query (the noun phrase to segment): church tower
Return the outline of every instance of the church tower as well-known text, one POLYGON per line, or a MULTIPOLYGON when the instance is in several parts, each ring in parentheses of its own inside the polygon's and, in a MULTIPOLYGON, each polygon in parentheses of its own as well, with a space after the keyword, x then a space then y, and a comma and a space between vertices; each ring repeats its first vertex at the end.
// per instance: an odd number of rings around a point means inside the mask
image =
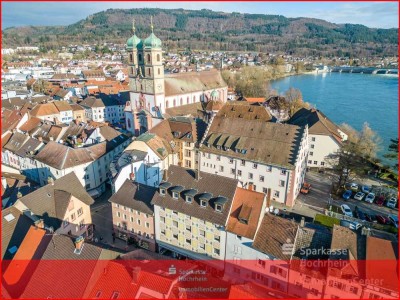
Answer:
POLYGON ((143 47, 139 53, 139 62, 141 69, 142 81, 142 88, 141 92, 148 94, 164 94, 164 69, 162 61, 162 44, 160 39, 154 34, 153 29, 154 31, 152 16, 151 18, 151 32, 150 36, 145 39, 143 43, 143 47))
POLYGON ((126 49, 128 53, 128 68, 129 78, 135 78, 138 74, 138 48, 142 48, 142 41, 136 36, 135 31, 135 22, 133 19, 132 23, 132 27, 133 35, 132 37, 128 39, 126 49))

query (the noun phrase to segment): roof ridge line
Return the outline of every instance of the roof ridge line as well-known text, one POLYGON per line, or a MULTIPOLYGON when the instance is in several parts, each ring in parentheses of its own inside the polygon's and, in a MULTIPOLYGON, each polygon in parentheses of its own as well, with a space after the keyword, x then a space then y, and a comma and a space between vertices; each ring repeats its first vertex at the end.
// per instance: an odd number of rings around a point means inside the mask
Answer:
POLYGON ((63 170, 64 168, 65 162, 69 152, 69 149, 71 148, 67 147, 66 155, 64 156, 61 166, 63 170))

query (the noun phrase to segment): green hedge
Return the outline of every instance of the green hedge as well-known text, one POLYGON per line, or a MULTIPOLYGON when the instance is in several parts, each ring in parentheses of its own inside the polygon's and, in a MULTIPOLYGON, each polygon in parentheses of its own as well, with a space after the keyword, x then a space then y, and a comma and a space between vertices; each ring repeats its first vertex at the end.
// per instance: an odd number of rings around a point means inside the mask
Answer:
POLYGON ((314 219, 314 223, 318 224, 332 228, 335 225, 340 225, 340 220, 336 218, 320 214, 317 214, 314 219))

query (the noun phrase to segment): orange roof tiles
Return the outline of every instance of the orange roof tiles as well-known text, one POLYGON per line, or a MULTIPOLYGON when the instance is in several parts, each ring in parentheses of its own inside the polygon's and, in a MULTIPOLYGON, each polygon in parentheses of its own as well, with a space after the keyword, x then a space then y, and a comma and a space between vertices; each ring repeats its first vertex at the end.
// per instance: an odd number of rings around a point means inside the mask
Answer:
POLYGON ((55 103, 46 103, 42 104, 39 104, 34 107, 31 112, 31 115, 34 116, 40 116, 55 115, 59 114, 59 112, 54 104, 55 103))
POLYGON ((387 240, 374 237, 368 236, 367 240, 366 259, 366 279, 368 280, 381 279, 382 287, 387 288, 393 290, 397 290, 398 286, 398 278, 397 265, 398 254, 397 256, 398 243, 387 240))
POLYGON ((227 227, 227 231, 234 233, 234 234, 252 239, 254 239, 255 234, 257 229, 260 217, 262 210, 265 194, 241 188, 237 188, 233 201, 231 212, 228 221, 227 227), (241 222, 238 218, 247 218, 248 220, 247 224, 241 222))
POLYGON ((20 246, 12 261, 4 274, 4 279, 8 285, 12 285, 17 283, 30 263, 33 258, 36 251, 39 246, 46 231, 32 225, 20 246))
POLYGON ((262 97, 260 98, 245 97, 246 101, 249 102, 253 103, 264 102, 265 100, 266 99, 262 97))

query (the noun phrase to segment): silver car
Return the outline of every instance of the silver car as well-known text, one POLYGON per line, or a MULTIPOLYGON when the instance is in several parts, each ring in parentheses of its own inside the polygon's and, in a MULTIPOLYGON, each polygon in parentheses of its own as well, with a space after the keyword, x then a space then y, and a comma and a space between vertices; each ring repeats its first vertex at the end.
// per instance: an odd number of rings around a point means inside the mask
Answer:
POLYGON ((352 211, 348 205, 344 204, 343 203, 340 207, 341 209, 343 214, 350 217, 353 217, 353 215, 352 211))
POLYGON ((361 201, 365 195, 363 192, 359 192, 355 194, 354 199, 356 200, 360 200, 361 201))

